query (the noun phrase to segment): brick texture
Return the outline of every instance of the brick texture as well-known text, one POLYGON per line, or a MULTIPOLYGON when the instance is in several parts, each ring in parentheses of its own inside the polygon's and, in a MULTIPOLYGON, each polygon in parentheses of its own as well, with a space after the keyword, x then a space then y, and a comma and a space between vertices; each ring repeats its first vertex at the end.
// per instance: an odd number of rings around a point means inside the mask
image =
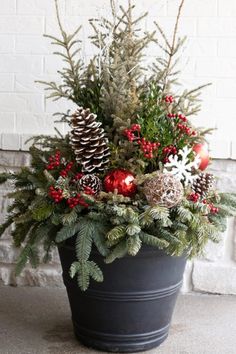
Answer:
MULTIPOLYGON (((57 106, 50 103, 44 104, 40 94, 43 95, 43 87, 35 84, 35 80, 43 79, 50 80, 55 78, 56 72, 63 65, 60 59, 52 55, 55 47, 50 46, 50 41, 42 36, 44 32, 54 35, 59 35, 53 0, 1 0, 0 25, 0 133, 28 134, 38 132, 49 131, 45 122, 48 116, 57 110, 57 106), (36 117, 31 121, 31 113, 40 114, 42 121, 36 117), (10 121, 3 118, 6 112, 12 114, 10 121), (22 120, 22 112, 26 118, 22 120)), ((183 70, 182 79, 186 87, 194 87, 206 82, 212 82, 214 87, 203 92, 204 105, 196 124, 200 126, 215 127, 220 128, 216 138, 221 141, 221 145, 225 145, 226 139, 231 143, 230 153, 236 149, 236 144, 234 136, 235 127, 234 110, 236 67, 236 5, 235 0, 193 0, 186 1, 178 34, 188 36, 188 41, 182 57, 183 70)), ((94 49, 86 39, 91 33, 91 28, 88 23, 89 18, 102 15, 109 16, 108 8, 109 0, 59 0, 62 20, 67 30, 72 31, 80 24, 84 25, 80 35, 85 40, 82 49, 84 57, 94 55, 94 49)), ((171 36, 179 0, 160 1, 156 0, 134 1, 136 8, 135 13, 149 11, 150 15, 149 20, 144 20, 142 25, 143 29, 154 29, 153 22, 158 18, 164 30, 171 36)), ((149 59, 158 55, 158 48, 152 45, 147 52, 149 59)), ((68 102, 62 102, 58 108, 65 111, 70 108, 68 102)), ((216 148, 215 156, 225 158, 225 148, 221 155, 221 150, 216 148)), ((126 5, 128 0, 116 0, 117 4, 126 5)))

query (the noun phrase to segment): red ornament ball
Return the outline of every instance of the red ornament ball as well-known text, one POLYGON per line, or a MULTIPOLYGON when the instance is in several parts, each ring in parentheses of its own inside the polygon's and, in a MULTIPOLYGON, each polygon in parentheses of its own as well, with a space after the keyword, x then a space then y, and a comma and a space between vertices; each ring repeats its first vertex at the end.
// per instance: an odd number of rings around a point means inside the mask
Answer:
POLYGON ((199 169, 203 171, 204 170, 208 167, 210 159, 209 154, 208 148, 206 144, 202 144, 200 143, 195 145, 194 145, 193 149, 200 158, 201 162, 200 161, 199 169))
POLYGON ((123 169, 117 169, 110 171, 106 176, 104 180, 104 188, 106 192, 113 192, 117 189, 118 194, 122 194, 123 196, 130 197, 136 192, 137 188, 136 184, 134 182, 135 177, 134 176, 130 171, 123 169))

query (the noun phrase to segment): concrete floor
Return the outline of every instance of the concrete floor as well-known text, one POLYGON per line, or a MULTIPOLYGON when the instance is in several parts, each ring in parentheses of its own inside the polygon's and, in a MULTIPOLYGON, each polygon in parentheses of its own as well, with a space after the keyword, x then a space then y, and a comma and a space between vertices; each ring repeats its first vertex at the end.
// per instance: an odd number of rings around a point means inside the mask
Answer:
MULTIPOLYGON (((96 354, 97 352, 81 346, 74 338, 70 318, 70 314, 65 289, 23 288, 0 287, 0 354, 96 354)), ((160 347, 145 353, 154 354, 236 354, 236 297, 197 295, 179 297, 169 337, 160 347)))

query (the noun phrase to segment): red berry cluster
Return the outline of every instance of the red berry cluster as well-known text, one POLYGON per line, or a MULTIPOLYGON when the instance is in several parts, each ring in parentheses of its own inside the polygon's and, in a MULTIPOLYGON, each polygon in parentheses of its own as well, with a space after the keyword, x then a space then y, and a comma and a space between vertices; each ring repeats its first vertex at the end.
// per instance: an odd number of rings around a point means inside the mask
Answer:
POLYGON ((180 121, 184 122, 182 123, 187 123, 188 121, 188 119, 182 114, 178 114, 170 113, 166 116, 169 118, 177 118, 179 121, 178 125, 177 123, 177 128, 182 132, 188 135, 189 136, 196 136, 197 134, 197 132, 193 130, 188 126, 186 124, 182 124, 180 121))
POLYGON ((184 115, 180 114, 179 113, 178 117, 181 121, 186 122, 188 121, 186 117, 184 115))
POLYGON ((218 214, 219 212, 219 208, 214 206, 213 204, 208 204, 209 207, 212 214, 218 214))
POLYGON ((149 159, 153 158, 154 157, 153 153, 160 147, 160 143, 158 142, 153 143, 149 141, 148 141, 144 138, 140 139, 138 142, 139 146, 140 144, 141 149, 143 152, 145 157, 149 159))
POLYGON ((177 116, 177 114, 171 113, 170 113, 166 116, 169 118, 176 118, 177 116))
POLYGON ((164 147, 162 150, 163 155, 165 156, 163 162, 164 163, 168 163, 169 161, 169 160, 168 156, 177 154, 178 150, 177 149, 174 145, 171 145, 164 147))
POLYGON ((166 96, 164 97, 164 101, 167 103, 173 103, 174 101, 174 100, 173 96, 169 95, 171 96, 166 96))
POLYGON ((64 179, 65 178, 67 177, 69 172, 72 168, 74 163, 72 162, 68 162, 70 163, 67 163, 66 167, 60 172, 60 177, 61 175, 64 179))
POLYGON ((181 114, 170 113, 166 116, 169 118, 177 118, 182 121, 185 122, 187 122, 188 121, 186 117, 185 116, 181 114))
POLYGON ((175 154, 173 155, 177 154, 177 149, 174 145, 170 145, 165 147, 164 147, 162 151, 164 152, 162 153, 166 155, 175 154))
POLYGON ((196 136, 197 134, 197 132, 193 130, 189 127, 186 125, 179 123, 178 122, 177 127, 178 129, 189 136, 196 136))
POLYGON ((63 193, 62 189, 57 189, 53 187, 55 186, 50 186, 49 191, 48 193, 50 197, 54 200, 55 203, 60 203, 63 199, 63 193))
POLYGON ((140 138, 141 126, 138 124, 133 124, 129 130, 128 128, 124 130, 124 134, 128 139, 131 142, 140 138))
POLYGON ((80 205, 86 208, 89 207, 89 204, 84 200, 82 196, 78 193, 75 197, 72 197, 67 200, 67 202, 68 206, 72 209, 76 207, 78 205, 80 205))
POLYGON ((80 172, 76 174, 73 176, 73 177, 70 182, 73 183, 77 183, 84 175, 84 174, 80 172))
POLYGON ((199 202, 200 198, 200 194, 198 193, 191 193, 188 197, 189 200, 195 203, 199 202))
POLYGON ((213 214, 217 214, 219 212, 219 208, 214 206, 214 204, 210 203, 205 199, 204 198, 203 203, 207 205, 210 210, 211 213, 213 214))
POLYGON ((60 151, 57 151, 55 154, 55 155, 50 156, 49 159, 49 164, 46 166, 47 170, 51 170, 55 169, 55 168, 60 166, 61 160, 61 155, 60 151))
MULTIPOLYGON (((208 207, 210 211, 210 213, 215 214, 217 214, 219 212, 219 208, 215 207, 214 204, 210 203, 205 199, 201 201, 203 202, 202 203, 208 206, 208 207)), ((199 193, 191 193, 188 197, 189 200, 195 203, 199 202, 201 197, 199 193)))
POLYGON ((141 149, 144 154, 144 157, 150 159, 154 157, 153 153, 159 148, 160 144, 159 142, 155 142, 153 143, 145 139, 140 137, 141 127, 139 124, 133 124, 130 129, 126 129, 124 130, 124 134, 128 139, 131 142, 135 141, 140 145, 141 149))

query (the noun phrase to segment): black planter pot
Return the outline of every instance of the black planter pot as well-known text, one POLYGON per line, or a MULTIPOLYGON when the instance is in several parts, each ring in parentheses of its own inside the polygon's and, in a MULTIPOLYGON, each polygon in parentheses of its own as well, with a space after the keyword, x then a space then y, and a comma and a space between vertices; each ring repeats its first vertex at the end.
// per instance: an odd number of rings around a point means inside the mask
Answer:
POLYGON ((63 279, 66 286, 71 308, 75 335, 86 346, 110 352, 136 352, 150 349, 158 346, 167 338, 171 319, 179 290, 181 286, 186 262, 185 257, 172 257, 157 249, 145 246, 136 257, 127 256, 108 265, 104 264, 103 258, 94 250, 91 258, 98 263, 104 274, 104 283, 91 282, 89 289, 85 292, 81 292, 75 280, 70 278, 69 273, 70 264, 75 260, 75 252, 72 246, 67 245, 59 248, 59 252, 63 270, 63 279))

